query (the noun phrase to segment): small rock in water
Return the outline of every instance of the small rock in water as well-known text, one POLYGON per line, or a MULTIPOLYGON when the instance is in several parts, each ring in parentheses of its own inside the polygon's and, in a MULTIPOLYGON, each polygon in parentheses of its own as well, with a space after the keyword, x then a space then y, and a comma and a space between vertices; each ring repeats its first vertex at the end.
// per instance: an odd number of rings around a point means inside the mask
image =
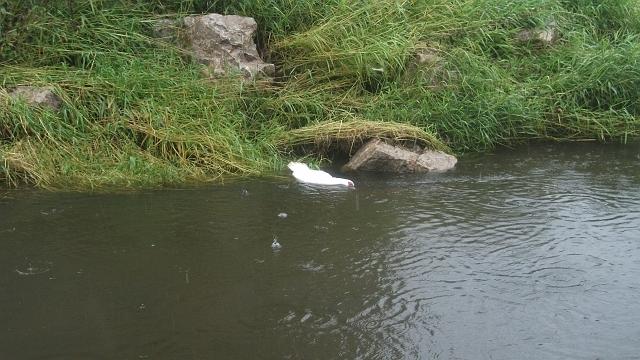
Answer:
POLYGON ((248 190, 244 189, 242 189, 241 192, 241 197, 245 197, 249 195, 249 194, 248 190))
POLYGON ((288 214, 283 212, 282 212, 278 214, 278 217, 282 219, 287 218, 288 216, 288 214))

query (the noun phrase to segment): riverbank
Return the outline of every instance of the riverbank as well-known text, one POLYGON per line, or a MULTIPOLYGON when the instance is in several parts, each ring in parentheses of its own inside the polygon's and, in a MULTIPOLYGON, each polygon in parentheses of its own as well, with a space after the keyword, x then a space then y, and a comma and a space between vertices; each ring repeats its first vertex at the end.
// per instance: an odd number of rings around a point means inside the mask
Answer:
POLYGON ((543 1, 508 2, 499 0, 398 2, 392 0, 355 2, 341 0, 198 2, 163 1, 134 6, 126 1, 69 2, 53 0, 44 5, 34 0, 4 5, 0 10, 0 77, 0 180, 14 186, 25 183, 45 188, 149 187, 218 179, 225 176, 255 176, 277 172, 294 154, 292 145, 326 149, 336 141, 346 145, 360 139, 336 136, 336 123, 348 130, 368 123, 369 136, 381 135, 405 138, 406 132, 388 132, 389 127, 408 128, 451 148, 456 153, 476 152, 533 140, 590 140, 624 142, 640 133, 640 5, 638 1, 543 1), (192 62, 183 51, 152 36, 154 24, 163 18, 210 12, 251 16, 258 22, 257 44, 263 59, 277 66, 274 81, 245 82, 232 75, 212 81, 202 76, 202 66, 192 62), (59 111, 30 107, 7 96, 8 89, 19 85, 50 86, 63 101, 59 111))

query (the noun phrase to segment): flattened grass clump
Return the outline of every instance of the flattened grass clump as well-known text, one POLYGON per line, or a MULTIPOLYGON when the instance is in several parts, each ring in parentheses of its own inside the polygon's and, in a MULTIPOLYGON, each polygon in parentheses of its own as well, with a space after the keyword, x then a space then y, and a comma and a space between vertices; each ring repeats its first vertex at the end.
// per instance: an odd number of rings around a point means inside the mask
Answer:
POLYGON ((640 136, 640 0, 545 0, 453 0, 398 1, 392 0, 260 0, 180 0, 133 2, 128 0, 46 1, 26 0, 0 3, 0 178, 13 185, 25 182, 49 188, 144 187, 214 180, 224 176, 269 174, 279 169, 292 155, 292 147, 301 146, 319 156, 333 145, 350 151, 360 142, 375 136, 455 152, 483 151, 533 140, 570 141, 574 140, 625 141, 640 136), (200 65, 193 63, 184 51, 152 37, 152 26, 157 19, 206 12, 230 13, 255 17, 259 25, 257 40, 263 58, 276 64, 277 76, 272 84, 242 82, 232 76, 214 81, 202 78, 200 65), (34 108, 8 96, 7 91, 18 85, 52 86, 63 102, 60 112, 34 108), (556 31, 553 43, 521 40, 521 31, 556 31))
POLYGON ((435 136, 421 128, 412 125, 394 122, 371 121, 360 119, 353 119, 345 121, 340 120, 332 121, 326 121, 289 131, 284 133, 274 140, 276 146, 284 148, 293 148, 312 145, 317 149, 326 150, 336 146, 348 149, 350 153, 360 145, 372 138, 379 138, 389 140, 396 143, 404 143, 411 142, 420 146, 447 152, 451 152, 450 148, 442 142, 435 136))

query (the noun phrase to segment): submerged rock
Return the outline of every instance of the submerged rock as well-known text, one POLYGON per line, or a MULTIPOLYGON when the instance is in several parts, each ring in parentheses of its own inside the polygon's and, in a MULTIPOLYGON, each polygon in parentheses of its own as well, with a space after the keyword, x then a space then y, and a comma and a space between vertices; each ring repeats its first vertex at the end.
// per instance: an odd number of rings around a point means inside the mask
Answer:
POLYGON ((403 147, 390 145, 378 139, 373 139, 367 143, 354 154, 350 160, 343 168, 344 171, 366 171, 385 172, 402 173, 436 171, 445 171, 454 167, 458 160, 453 156, 440 151, 429 150, 413 151, 407 149, 403 147))
POLYGON ((222 15, 213 13, 199 16, 189 16, 184 18, 184 41, 197 61, 208 66, 212 75, 222 75, 230 71, 241 71, 246 78, 254 78, 262 76, 272 76, 275 70, 274 65, 263 62, 258 53, 253 38, 258 25, 253 18, 234 15, 222 15))
POLYGON ((55 110, 59 110, 62 104, 62 100, 54 93, 51 87, 19 86, 8 92, 8 95, 13 98, 20 98, 30 105, 39 107, 48 108, 55 110))

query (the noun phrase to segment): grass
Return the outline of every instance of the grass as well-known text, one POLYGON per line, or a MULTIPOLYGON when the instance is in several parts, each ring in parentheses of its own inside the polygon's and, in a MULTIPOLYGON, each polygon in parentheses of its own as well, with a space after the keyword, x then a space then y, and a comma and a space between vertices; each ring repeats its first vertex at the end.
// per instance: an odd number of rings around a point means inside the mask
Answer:
POLYGON ((419 127, 407 124, 392 122, 374 121, 359 119, 350 119, 346 121, 340 120, 326 121, 281 133, 273 142, 277 147, 290 148, 312 144, 314 149, 330 149, 333 145, 346 149, 346 153, 353 154, 367 139, 378 138, 387 140, 397 143, 412 143, 419 146, 451 153, 450 148, 429 132, 419 127))
POLYGON ((405 140, 462 154, 531 141, 570 141, 587 140, 627 142, 640 134, 640 0, 543 0, 433 0, 413 1, 391 0, 208 0, 168 0, 16 1, 0 0, 0 180, 14 186, 26 183, 49 189, 134 188, 218 180, 231 176, 254 176, 275 173, 302 148, 319 159, 335 148, 350 151, 369 137, 405 140), (202 77, 202 67, 190 61, 182 50, 152 37, 153 23, 164 16, 176 17, 203 12, 231 13, 255 17, 259 25, 256 42, 263 57, 277 66, 275 82, 244 83, 234 76, 212 82, 202 77), (52 86, 64 102, 59 112, 33 108, 8 96, 6 91, 16 85, 52 86), (556 27, 560 38, 552 45, 518 40, 520 30, 556 27), (420 53, 429 55, 429 61, 418 65, 415 60, 420 53))

